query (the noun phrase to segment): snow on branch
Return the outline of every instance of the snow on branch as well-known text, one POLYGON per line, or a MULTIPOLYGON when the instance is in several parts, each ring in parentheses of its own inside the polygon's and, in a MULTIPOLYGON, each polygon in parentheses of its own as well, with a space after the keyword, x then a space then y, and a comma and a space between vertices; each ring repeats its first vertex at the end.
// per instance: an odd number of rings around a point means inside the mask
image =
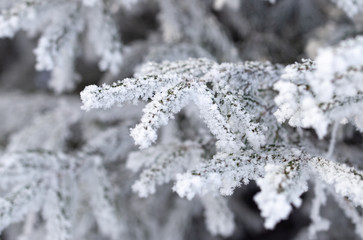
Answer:
POLYGON ((197 143, 191 142, 187 142, 180 144, 174 144, 160 145, 143 150, 138 152, 134 152, 129 155, 127 163, 127 167, 135 172, 139 170, 142 166, 139 166, 143 163, 144 166, 139 178, 132 186, 133 191, 137 192, 140 197, 145 197, 156 192, 156 186, 167 183, 175 179, 176 174, 180 173, 195 166, 200 161, 203 151, 197 143))
POLYGON ((0 37, 12 37, 20 30, 24 30, 33 36, 40 35, 38 46, 34 51, 36 58, 36 69, 39 71, 50 71, 51 75, 48 85, 57 93, 73 90, 80 78, 75 72, 74 62, 80 51, 77 50, 81 33, 86 32, 85 37, 92 44, 95 54, 99 59, 99 66, 101 71, 109 71, 113 74, 117 74, 122 62, 121 48, 122 46, 117 28, 113 18, 105 1, 84 1, 78 0, 72 1, 60 0, 56 1, 46 0, 42 1, 34 0, 28 1, 14 1, 7 8, 1 9, 0 18, 0 37))
MULTIPOLYGON (((309 176, 316 176, 315 180, 335 187, 336 193, 341 197, 347 197, 357 206, 362 206, 362 174, 360 170, 323 158, 319 152, 310 151, 299 139, 305 132, 291 134, 293 130, 286 125, 280 124, 287 119, 292 127, 314 128, 321 139, 327 134, 329 124, 333 121, 340 121, 344 118, 352 119, 357 113, 355 109, 360 100, 352 101, 352 98, 359 98, 361 91, 339 92, 340 82, 351 81, 360 76, 359 57, 345 68, 338 71, 341 75, 322 75, 319 71, 327 67, 318 56, 317 61, 305 60, 301 63, 289 65, 283 70, 281 65, 276 65, 266 62, 223 63, 219 64, 207 59, 191 59, 184 61, 153 63, 145 64, 134 77, 125 79, 112 85, 88 86, 81 94, 83 109, 106 108, 131 102, 148 101, 141 119, 141 123, 131 130, 131 135, 139 146, 145 150, 130 155, 128 167, 135 171, 145 167, 133 188, 140 196, 145 197, 155 192, 155 186, 175 180, 173 189, 179 196, 191 199, 196 195, 205 196, 232 195, 236 188, 254 179, 262 190, 254 198, 266 220, 265 227, 271 229, 280 221, 287 218, 293 208, 301 205, 301 196, 307 189, 309 176), (190 103, 197 107, 201 119, 215 138, 215 154, 202 154, 200 148, 180 147, 187 143, 177 143, 175 148, 166 149, 164 145, 149 146, 157 141, 158 128, 165 125, 190 103), (334 94, 328 97, 319 95, 325 94, 318 83, 326 81, 332 86, 334 94), (186 156, 194 161, 191 165, 186 156)), ((360 41, 358 37, 352 42, 342 43, 334 53, 338 56, 344 55, 343 47, 346 51, 356 47, 360 49, 360 41)), ((323 50, 319 56, 325 56, 323 50)))
MULTIPOLYGON (((0 51, 5 57, 0 72, 0 85, 7 90, 0 92, 0 232, 19 228, 24 228, 19 239, 37 239, 39 234, 50 240, 91 239, 188 239, 190 228, 199 230, 200 216, 204 211, 205 223, 209 233, 203 231, 193 238, 210 239, 210 234, 226 237, 243 235, 242 231, 262 231, 263 221, 266 229, 273 229, 295 209, 301 207, 303 199, 312 199, 310 218, 312 222, 305 235, 313 240, 319 232, 329 229, 330 222, 322 216, 324 204, 332 204, 327 197, 328 192, 356 228, 356 233, 362 238, 363 176, 361 157, 363 122, 363 36, 359 35, 318 51, 315 59, 284 65, 263 61, 237 61, 241 58, 289 62, 302 55, 312 56, 316 45, 325 45, 361 32, 362 0, 333 0, 351 19, 320 1, 306 0, 259 1, 223 0, 5 0, 0 2, 0 38, 15 38, 14 42, 5 42, 0 51), (253 198, 264 220, 257 220, 257 214, 239 202, 246 199, 245 192, 236 189, 255 181, 260 190, 253 198), (82 104, 64 91, 75 95, 81 76, 77 71, 94 84, 98 74, 104 74, 98 84, 87 86, 81 93, 82 104), (35 73, 36 84, 24 84, 32 60, 40 73, 35 73), (33 43, 24 41, 21 31, 38 40, 34 58, 30 57, 33 43), (38 84, 49 86, 58 97, 36 90, 38 84), (332 30, 339 32, 327 41, 325 35, 332 30), (245 229, 237 227, 234 220, 248 224, 245 229), (314 197, 307 193, 309 184, 314 185, 314 197), (4 92, 15 87, 27 92, 4 92), (89 69, 98 64, 95 76, 89 69), (117 74, 122 79, 111 84, 117 74), (125 33, 123 44, 119 31, 125 33)), ((305 208, 297 214, 306 214, 305 208)))
POLYGON ((311 170, 315 174, 322 180, 327 183, 333 186, 337 194, 346 197, 350 200, 357 206, 363 207, 363 172, 355 168, 348 166, 344 164, 340 164, 323 158, 316 157, 310 159, 308 163, 311 170))
POLYGON ((287 218, 292 210, 291 204, 296 207, 300 207, 302 203, 300 195, 308 190, 307 179, 308 181, 308 175, 304 170, 300 170, 300 162, 297 160, 293 160, 282 166, 271 164, 267 164, 265 167, 265 176, 256 180, 261 190, 254 198, 258 206, 261 211, 261 215, 265 218, 265 227, 268 229, 273 229, 278 222, 287 218))
POLYGON ((131 102, 135 103, 140 99, 145 101, 152 97, 164 87, 168 86, 172 86, 181 81, 180 77, 195 76, 197 77, 207 71, 214 64, 212 61, 205 59, 191 62, 186 61, 181 64, 178 62, 174 63, 165 62, 164 64, 150 63, 141 68, 139 76, 135 78, 124 79, 123 81, 119 81, 111 85, 103 85, 101 88, 94 85, 88 86, 81 93, 81 97, 83 104, 82 109, 87 110, 98 108, 109 108, 116 104, 121 107, 123 103, 131 102))
POLYGON ((44 183, 41 179, 36 179, 27 184, 25 184, 14 189, 3 198, 0 199, 0 231, 1 231, 8 226, 13 223, 21 221, 29 212, 37 212, 40 208, 44 197, 43 195, 45 191, 44 183))
POLYGON ((16 183, 15 187, 5 197, 0 199, 1 230, 5 228, 12 223, 21 221, 30 213, 41 212, 46 222, 47 235, 48 239, 59 239, 61 240, 70 239, 71 235, 72 229, 77 227, 72 222, 75 216, 74 214, 80 206, 77 201, 90 198, 92 209, 101 232, 112 239, 118 239, 121 220, 115 216, 115 207, 112 201, 112 196, 107 178, 97 156, 85 155, 81 153, 74 156, 71 155, 59 154, 38 150, 38 151, 10 152, 0 156, 1 168, 1 180, 2 184, 12 185, 16 183), (78 198, 74 196, 75 191, 84 196, 83 198, 78 198), (88 182, 81 182, 86 178, 88 182))
POLYGON ((342 197, 346 197, 352 201, 357 206, 363 206, 361 199, 363 195, 362 189, 363 183, 362 172, 358 170, 339 163, 335 163, 320 157, 313 157, 305 152, 282 146, 265 146, 262 153, 256 153, 252 150, 234 154, 218 153, 212 160, 203 162, 193 170, 177 175, 176 182, 173 188, 181 197, 193 198, 196 194, 205 195, 211 193, 217 194, 219 190, 222 195, 232 195, 235 188, 241 186, 241 183, 247 184, 251 180, 256 180, 258 185, 261 187, 261 192, 255 196, 255 200, 262 212, 261 215, 266 218, 265 224, 266 228, 273 228, 280 221, 287 218, 292 210, 291 204, 298 208, 301 204, 300 195, 307 190, 307 181, 310 175, 315 175, 320 180, 335 187, 336 193, 342 197))
POLYGON ((294 153, 288 149, 281 146, 276 146, 275 145, 262 147, 261 149, 264 153, 259 154, 252 150, 245 150, 238 153, 218 153, 211 160, 203 162, 200 165, 184 174, 177 175, 177 180, 173 189, 175 191, 182 197, 193 198, 197 194, 205 195, 210 192, 219 192, 223 195, 232 195, 235 188, 239 187, 243 184, 248 184, 251 180, 255 180, 264 175, 264 166, 269 163, 291 161, 297 158, 301 155, 297 149, 294 153))
POLYGON ((310 60, 305 60, 301 63, 297 63, 287 66, 281 80, 276 83, 274 87, 280 94, 274 99, 279 108, 275 115, 280 122, 287 120, 291 126, 307 128, 314 128, 320 139, 323 138, 327 133, 329 125, 334 122, 343 123, 350 122, 358 127, 358 129, 362 129, 362 115, 363 85, 361 80, 363 76, 363 40, 362 35, 353 39, 349 39, 340 43, 337 47, 322 49, 314 62, 310 60))
POLYGON ((108 108, 115 104, 121 105, 126 102, 136 102, 140 99, 145 100, 151 99, 150 103, 144 108, 144 114, 140 124, 133 129, 131 134, 139 145, 144 148, 156 141, 156 131, 160 126, 164 125, 189 102, 194 102, 198 107, 202 118, 217 139, 217 147, 221 149, 226 148, 235 151, 246 147, 245 140, 256 149, 265 143, 264 133, 265 127, 261 126, 256 120, 266 113, 266 106, 254 107, 248 103, 259 101, 253 94, 260 88, 265 88, 264 83, 271 81, 276 81, 280 69, 268 63, 261 66, 257 63, 227 64, 218 65, 212 61, 204 59, 191 59, 172 63, 166 62, 159 64, 154 63, 144 66, 136 78, 126 79, 110 86, 106 85, 99 87, 93 85, 85 88, 81 95, 83 104, 82 108, 88 110, 95 108, 108 108), (236 98, 233 93, 237 93, 235 89, 239 86, 241 77, 247 81, 244 86, 245 92, 238 93, 242 98, 236 98), (232 75, 230 70, 237 72, 232 75), (241 72, 242 75, 236 74, 241 72))

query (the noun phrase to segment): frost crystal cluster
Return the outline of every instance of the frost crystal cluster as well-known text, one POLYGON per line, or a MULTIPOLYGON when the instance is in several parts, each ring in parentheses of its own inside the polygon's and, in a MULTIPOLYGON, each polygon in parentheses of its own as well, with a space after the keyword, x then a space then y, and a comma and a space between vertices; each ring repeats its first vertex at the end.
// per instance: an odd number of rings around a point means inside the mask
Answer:
POLYGON ((46 239, 58 240, 121 239, 139 240, 190 239, 363 239, 363 24, 363 2, 359 0, 182 0, 5 0, 0 2, 0 88, 0 238, 5 240, 46 239))

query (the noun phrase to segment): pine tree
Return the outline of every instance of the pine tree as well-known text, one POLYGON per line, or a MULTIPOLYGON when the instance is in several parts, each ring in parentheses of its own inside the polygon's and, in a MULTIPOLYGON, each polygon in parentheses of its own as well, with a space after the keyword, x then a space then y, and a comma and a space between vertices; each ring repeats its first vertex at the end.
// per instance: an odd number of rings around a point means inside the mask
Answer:
POLYGON ((288 0, 266 1, 228 0, 73 0, 17 0, 0 2, 0 37, 12 39, 0 41, 0 51, 5 56, 0 65, 0 109, 2 123, 0 127, 0 230, 4 239, 217 239, 230 237, 240 239, 277 234, 283 220, 296 224, 297 230, 281 229, 289 239, 363 239, 363 168, 361 156, 363 123, 363 36, 362 1, 288 0), (254 210, 252 202, 257 205, 258 211, 254 210))

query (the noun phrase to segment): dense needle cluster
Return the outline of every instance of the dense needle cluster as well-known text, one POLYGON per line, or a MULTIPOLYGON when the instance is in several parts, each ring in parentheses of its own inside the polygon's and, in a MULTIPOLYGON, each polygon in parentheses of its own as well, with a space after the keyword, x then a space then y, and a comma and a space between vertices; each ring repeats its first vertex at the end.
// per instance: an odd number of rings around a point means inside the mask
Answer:
POLYGON ((363 102, 363 0, 278 0, 274 1, 222 0, 43 0, 0 1, 0 38, 14 38, 10 42, 25 52, 18 55, 14 65, 0 66, 0 98, 0 230, 5 239, 112 239, 216 239, 223 238, 244 239, 249 236, 266 236, 266 230, 278 229, 284 219, 298 225, 291 239, 330 239, 341 237, 363 239, 363 164, 362 160, 363 102), (38 72, 31 75, 37 82, 34 88, 24 76, 34 67, 38 72), (97 82, 86 77, 91 70, 103 77, 97 82), (36 47, 26 39, 23 32, 36 40, 36 47), (333 227, 343 223, 344 230, 333 227))

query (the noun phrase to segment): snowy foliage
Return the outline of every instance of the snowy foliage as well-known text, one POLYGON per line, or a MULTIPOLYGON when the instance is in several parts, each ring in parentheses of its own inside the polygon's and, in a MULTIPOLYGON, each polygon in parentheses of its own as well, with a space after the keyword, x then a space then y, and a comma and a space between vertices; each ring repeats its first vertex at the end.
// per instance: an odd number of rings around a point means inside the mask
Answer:
MULTIPOLYGON (((79 43, 82 32, 87 42, 87 49, 83 49, 85 55, 91 55, 87 52, 91 49, 99 60, 99 68, 103 71, 109 71, 114 75, 118 74, 122 63, 122 45, 113 14, 121 7, 128 9, 138 2, 134 0, 113 0, 109 1, 91 0, 84 0, 68 1, 64 0, 50 1, 30 0, 32 1, 15 1, 4 5, 0 15, 0 37, 11 38, 20 30, 25 30, 32 36, 40 35, 37 48, 33 50, 36 57, 36 70, 41 71, 51 71, 51 77, 48 84, 56 93, 73 90, 80 79, 79 75, 75 72, 75 58, 80 54, 79 43)), ((194 44, 201 44, 207 42, 207 48, 214 49, 219 57, 225 60, 237 60, 237 51, 233 45, 226 36, 214 18, 208 14, 204 4, 196 0, 181 1, 159 0, 161 10, 159 17, 162 23, 163 34, 166 42, 175 42, 180 40, 181 36, 189 38, 194 44), (192 14, 189 22, 185 22, 186 15, 192 14), (199 23, 192 28, 188 26, 194 23, 199 23)), ((219 6, 225 3, 215 3, 219 6)))
POLYGON ((0 37, 13 37, 18 30, 26 30, 31 36, 40 35, 37 48, 34 51, 37 60, 36 67, 37 71, 52 71, 52 76, 48 85, 58 93, 74 89, 76 81, 80 78, 74 71, 74 63, 78 50, 78 40, 80 33, 87 29, 87 40, 93 45, 94 51, 99 59, 99 66, 101 70, 109 70, 116 75, 122 60, 121 49, 121 45, 116 27, 106 2, 97 0, 91 1, 65 1, 61 0, 57 1, 44 1, 33 0, 29 1, 16 1, 3 9, 0 18, 0 37))
POLYGON ((279 91, 279 95, 276 98, 276 102, 280 109, 275 114, 279 121, 289 120, 289 125, 306 128, 310 127, 314 128, 320 138, 324 137, 327 133, 328 125, 334 122, 350 122, 355 125, 361 130, 362 122, 361 116, 363 84, 361 80, 363 76, 362 62, 363 46, 363 38, 359 35, 358 37, 344 41, 334 48, 328 48, 320 50, 315 62, 308 60, 304 60, 301 64, 297 63, 291 66, 287 66, 281 80, 275 84, 275 89, 279 91))
MULTIPOLYGON (((190 160, 196 158, 194 150, 186 148, 192 154, 187 159, 179 158, 182 153, 168 144, 168 148, 174 152, 174 160, 179 163, 169 170, 168 151, 152 147, 142 155, 131 154, 128 162, 139 162, 136 166, 130 165, 135 170, 139 169, 144 154, 156 161, 152 168, 141 174, 141 179, 136 182, 133 189, 145 198, 148 188, 151 194, 155 192, 155 181, 162 183, 173 179, 169 174, 174 174, 176 180, 173 190, 183 197, 191 199, 197 194, 201 195, 214 194, 231 195, 236 187, 255 179, 262 190, 256 195, 255 200, 261 210, 261 215, 266 218, 265 227, 272 228, 280 221, 287 218, 292 209, 291 203, 298 208, 302 203, 300 197, 308 188, 307 181, 310 175, 316 176, 315 179, 334 186, 336 194, 349 198, 356 206, 363 206, 362 197, 363 172, 345 165, 332 162, 323 158, 311 156, 303 146, 296 145, 293 138, 288 135, 289 128, 280 125, 273 117, 275 107, 270 103, 276 93, 272 89, 284 89, 276 98, 276 103, 281 106, 277 113, 279 121, 286 114, 293 116, 300 123, 304 118, 309 119, 317 114, 311 106, 305 106, 304 100, 295 102, 294 98, 298 93, 299 88, 306 91, 307 85, 302 85, 300 81, 306 81, 309 75, 305 72, 316 68, 313 62, 307 60, 300 64, 295 64, 286 67, 285 74, 280 66, 267 63, 248 62, 235 64, 218 64, 205 59, 190 59, 186 61, 157 63, 148 64, 142 68, 136 77, 123 80, 110 86, 105 84, 101 87, 88 86, 81 94, 83 109, 106 108, 140 100, 152 99, 144 108, 141 123, 131 130, 131 135, 140 148, 147 148, 157 140, 157 130, 164 125, 191 102, 199 108, 199 115, 216 140, 216 153, 212 159, 199 158, 199 164, 194 167, 187 167, 190 160), (177 166, 183 162, 187 173, 181 173, 177 166), (289 82, 280 82, 280 75, 283 80, 291 78, 296 81, 295 85, 289 82), (289 84, 297 90, 287 91, 283 84, 289 84), (160 180, 155 179, 159 174, 161 168, 165 172, 160 180), (302 150, 295 149, 291 147, 298 147, 302 150), (302 108, 302 113, 297 112, 302 108), (281 95, 286 92, 287 96, 281 95)), ((319 134, 319 129, 315 124, 290 124, 295 127, 314 127, 319 134)), ((313 93, 307 94, 314 102, 313 93)), ((324 126, 324 134, 318 136, 323 137, 328 126, 324 126)), ((319 118, 316 123, 322 123, 319 118)))
POLYGON ((274 1, 214 0, 73 0, 0 0, 0 37, 9 39, 0 41, 0 53, 6 56, 0 62, 0 228, 3 239, 55 239, 59 240, 84 239, 181 239, 261 238, 280 230, 284 221, 291 221, 298 227, 290 232, 289 239, 363 239, 363 165, 362 161, 363 127, 363 36, 362 1, 324 0, 278 0, 274 1), (36 47, 24 36, 24 32, 37 40, 36 47))

